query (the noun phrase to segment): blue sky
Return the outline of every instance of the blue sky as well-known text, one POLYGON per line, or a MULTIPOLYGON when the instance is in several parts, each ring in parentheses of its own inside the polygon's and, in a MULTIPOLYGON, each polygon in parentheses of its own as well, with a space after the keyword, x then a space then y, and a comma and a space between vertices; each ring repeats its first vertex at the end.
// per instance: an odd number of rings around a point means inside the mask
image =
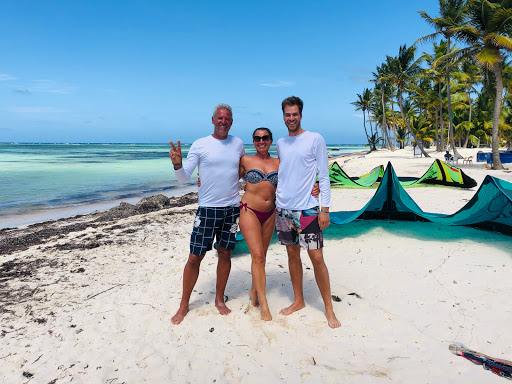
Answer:
MULTIPOLYGON (((212 132, 211 115, 214 105, 223 102, 233 106, 234 120, 231 133, 249 143, 253 128, 268 126, 277 138, 287 134, 279 104, 286 96, 295 95, 304 99, 303 128, 321 133, 329 144, 356 144, 365 142, 361 114, 350 104, 370 83, 371 74, 387 55, 397 55, 400 44, 411 45, 417 38, 433 32, 417 13, 421 8, 432 16, 438 16, 438 1, 328 1, 177 1, 51 0, 45 1, 3 0, 0 7, 0 142, 125 142, 156 143, 179 139, 187 143, 212 132)), ((419 51, 430 49, 426 44, 419 51)))

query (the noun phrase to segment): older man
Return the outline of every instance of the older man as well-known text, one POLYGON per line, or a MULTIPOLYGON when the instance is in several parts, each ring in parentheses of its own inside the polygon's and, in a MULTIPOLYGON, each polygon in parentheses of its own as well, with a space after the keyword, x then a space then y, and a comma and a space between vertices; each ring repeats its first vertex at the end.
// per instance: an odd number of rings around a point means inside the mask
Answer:
POLYGON ((201 184, 199 188, 199 205, 194 222, 190 243, 190 253, 184 269, 183 280, 183 293, 179 309, 170 321, 174 324, 180 324, 188 312, 190 297, 199 275, 200 264, 207 251, 212 249, 212 245, 215 235, 217 239, 217 247, 218 257, 215 305, 221 315, 228 315, 231 311, 224 302, 224 294, 231 267, 231 252, 235 246, 235 240, 239 217, 239 207, 240 199, 238 191, 239 169, 240 158, 244 155, 244 148, 242 140, 228 134, 233 122, 231 107, 225 104, 219 104, 214 109, 212 119, 214 130, 213 134, 195 141, 190 148, 185 164, 182 164, 181 143, 177 141, 177 148, 171 140, 170 156, 175 170, 176 177, 180 183, 186 182, 192 174, 197 166, 201 177, 201 184))

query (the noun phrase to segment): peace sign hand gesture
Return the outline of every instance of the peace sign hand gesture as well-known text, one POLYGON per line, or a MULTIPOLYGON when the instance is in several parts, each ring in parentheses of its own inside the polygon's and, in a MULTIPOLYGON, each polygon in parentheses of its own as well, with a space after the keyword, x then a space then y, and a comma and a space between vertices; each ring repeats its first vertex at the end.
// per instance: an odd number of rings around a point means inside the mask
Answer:
POLYGON ((169 153, 172 162, 175 167, 177 166, 181 167, 182 165, 182 153, 180 140, 178 140, 177 143, 177 149, 176 147, 172 141, 169 141, 169 145, 170 144, 172 148, 169 153))

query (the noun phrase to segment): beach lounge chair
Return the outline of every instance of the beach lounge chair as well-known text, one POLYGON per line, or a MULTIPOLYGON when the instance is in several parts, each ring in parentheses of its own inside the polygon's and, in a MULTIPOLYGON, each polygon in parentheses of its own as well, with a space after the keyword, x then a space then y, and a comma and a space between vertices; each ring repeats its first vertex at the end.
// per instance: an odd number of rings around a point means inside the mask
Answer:
POLYGON ((463 164, 472 164, 472 156, 467 157, 463 158, 463 164))

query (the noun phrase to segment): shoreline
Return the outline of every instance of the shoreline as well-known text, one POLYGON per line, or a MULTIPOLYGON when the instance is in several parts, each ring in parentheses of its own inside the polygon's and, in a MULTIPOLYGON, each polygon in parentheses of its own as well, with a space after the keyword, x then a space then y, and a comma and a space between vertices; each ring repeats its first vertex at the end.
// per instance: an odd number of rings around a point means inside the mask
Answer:
POLYGON ((368 151, 364 151, 356 152, 351 154, 347 154, 336 156, 331 155, 329 158, 329 164, 331 164, 337 160, 344 158, 350 157, 354 157, 351 159, 359 158, 363 156, 365 156, 371 153, 371 152, 369 149, 368 151))
MULTIPOLYGON (((47 209, 38 209, 33 213, 15 213, 4 215, 0 215, 0 230, 8 228, 14 228, 66 218, 71 218, 75 216, 90 214, 99 211, 105 211, 114 207, 122 203, 136 204, 141 200, 152 196, 156 196, 161 194, 167 197, 180 196, 193 192, 197 192, 197 187, 192 185, 187 185, 183 186, 179 186, 160 193, 150 192, 142 192, 132 197, 109 200, 92 203, 77 204, 47 209)), ((342 158, 370 153, 364 151, 348 154, 331 155, 329 159, 329 163, 342 158)))
POLYGON ((183 186, 159 193, 149 192, 142 192, 136 196, 92 203, 77 204, 68 206, 58 207, 47 209, 40 209, 33 213, 11 214, 5 215, 0 215, 0 230, 8 228, 14 228, 63 219, 72 218, 76 216, 81 216, 98 212, 106 211, 119 205, 122 203, 126 203, 134 205, 146 198, 159 195, 163 195, 170 198, 182 196, 197 191, 197 187, 193 186, 183 186))
POLYGON ((171 208, 181 208, 191 204, 197 204, 197 198, 198 196, 196 192, 190 192, 181 195, 168 197, 162 194, 149 196, 142 199, 135 204, 131 204, 124 201, 108 210, 96 211, 80 215, 80 214, 53 220, 48 220, 18 227, 0 229, 0 255, 9 254, 26 249, 32 246, 41 244, 46 240, 53 237, 66 235, 70 233, 80 231, 89 228, 96 228, 114 222, 137 215, 144 215, 149 213, 171 208))

